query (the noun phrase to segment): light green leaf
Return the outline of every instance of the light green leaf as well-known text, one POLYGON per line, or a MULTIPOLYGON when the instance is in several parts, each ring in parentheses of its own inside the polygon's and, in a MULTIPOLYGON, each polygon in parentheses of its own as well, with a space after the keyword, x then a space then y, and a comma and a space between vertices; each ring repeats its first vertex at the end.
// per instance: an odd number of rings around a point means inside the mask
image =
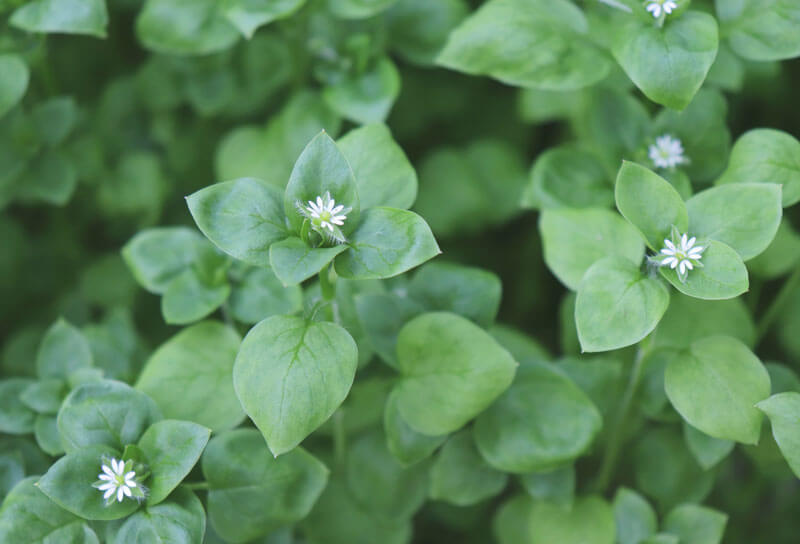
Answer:
POLYGON ((573 504, 575 492, 575 482, 576 478, 574 466, 570 466, 564 467, 547 472, 538 472, 520 475, 519 480, 525 490, 532 498, 550 502, 569 507, 573 504))
POLYGON ((478 417, 475 426, 475 438, 478 449, 490 465, 500 470, 521 474, 548 471, 569 463, 587 450, 602 426, 601 415, 588 397, 561 372, 547 362, 533 361, 521 364, 515 382, 500 398, 478 417))
MULTIPOLYGON (((571 509, 565 509, 559 505, 542 501, 533 503, 526 520, 531 540, 517 541, 515 542, 529 542, 533 544, 557 543, 562 544, 614 544, 616 536, 614 514, 611 507, 605 500, 598 496, 590 495, 576 500, 571 509)), ((508 544, 516 541, 509 539, 508 544)))
POLYGON ((254 324, 269 316, 294 313, 302 309, 302 289, 298 286, 285 287, 270 268, 259 268, 250 268, 245 272, 240 283, 234 285, 229 301, 231 314, 239 321, 249 324, 254 324))
POLYGON ((383 423, 387 446, 392 455, 404 466, 409 466, 429 457, 447 439, 447 435, 437 436, 428 436, 416 431, 403 419, 398 406, 397 393, 393 392, 389 396, 386 402, 383 423))
POLYGON ((337 142, 342 153, 352 168, 355 176, 361 207, 365 209, 376 206, 386 206, 402 209, 410 209, 416 198, 418 181, 416 173, 401 147, 395 141, 387 126, 382 124, 371 124, 350 131, 337 142))
POLYGON ((664 179, 646 168, 635 163, 625 161, 618 174, 616 182, 615 195, 617 206, 623 216, 641 232, 650 248, 658 252, 664 245, 664 239, 668 238, 674 225, 681 233, 686 232, 689 223, 687 209, 678 192, 664 179))
POLYGON ((717 464, 730 454, 734 447, 735 442, 731 440, 726 440, 712 437, 696 429, 692 426, 684 421, 683 430, 684 438, 689 450, 702 468, 708 470, 717 464))
POLYGON ((359 225, 348 240, 349 250, 336 258, 335 267, 338 274, 348 279, 380 279, 395 276, 409 270, 438 255, 441 251, 429 227, 423 218, 411 211, 382 207, 369 208, 364 212, 359 225))
POLYGON ((284 18, 292 14, 304 4, 306 0, 223 0, 223 14, 246 38, 251 39, 258 28, 275 20, 284 18))
POLYGON ((198 191, 187 197, 187 203, 194 219, 201 231, 221 250, 236 258, 257 266, 269 266, 269 247, 274 243, 288 237, 284 221, 281 191, 269 183, 253 178, 242 178, 235 180, 216 184, 198 191))
POLYGON ((800 201, 800 142, 790 134, 777 130, 761 128, 749 131, 742 135, 733 146, 727 168, 716 182, 717 185, 729 183, 773 183, 780 184, 782 188, 782 203, 785 208, 800 201))
POLYGON ((749 286, 749 281, 746 268, 739 254, 728 246, 715 240, 708 240, 701 261, 704 267, 698 267, 689 272, 686 282, 681 282, 676 271, 666 267, 660 267, 659 272, 679 291, 690 296, 707 300, 719 300, 733 298, 747 291, 749 286))
POLYGON ((676 18, 668 18, 662 29, 650 21, 646 22, 631 17, 627 24, 617 28, 612 39, 611 49, 614 56, 630 78, 643 93, 653 101, 676 110, 682 110, 688 106, 695 94, 700 88, 716 56, 718 45, 718 32, 716 20, 709 14, 689 10, 676 18))
POLYGON ((768 373, 758 358, 744 344, 732 338, 723 336, 712 336, 695 342, 670 362, 665 371, 665 390, 672 404, 686 421, 701 431, 715 438, 733 440, 747 444, 757 444, 760 435, 762 414, 755 408, 755 404, 767 398, 770 392, 770 382, 768 373))
POLYGON ((646 499, 633 490, 621 486, 615 494, 613 502, 614 515, 616 524, 617 541, 621 544, 639 544, 655 533, 658 527, 658 521, 655 512, 646 499))
POLYGON ((327 420, 348 394, 353 381, 357 364, 357 348, 351 336, 341 327, 333 323, 308 321, 300 318, 284 316, 274 316, 264 320, 251 329, 243 341, 237 356, 233 374, 235 390, 243 408, 263 434, 272 453, 277 456, 293 449, 309 434, 327 420))
POLYGON ((169 324, 184 325, 199 321, 210 314, 223 304, 230 294, 231 288, 227 282, 217 285, 210 285, 202 279, 194 269, 187 269, 169 283, 161 301, 161 310, 165 321, 169 324))
POLYGON ((20 56, 13 54, 4 54, 0 56, 0 119, 22 99, 27 89, 30 75, 28 67, 20 56))
POLYGON ((575 320, 582 350, 591 352, 612 350, 637 343, 653 331, 669 305, 669 293, 663 283, 658 280, 642 275, 637 264, 620 257, 610 257, 598 261, 587 270, 578 288, 575 311, 575 320))
POLYGON ((447 43, 437 60, 440 65, 473 75, 487 75, 508 84, 547 90, 574 90, 594 84, 605 77, 611 68, 607 58, 585 38, 589 25, 582 11, 575 5, 565 0, 491 0, 482 6, 451 33, 447 43))
POLYGON ((36 358, 36 365, 37 373, 40 378, 53 378, 65 380, 76 370, 92 366, 93 359, 90 346, 86 338, 79 330, 63 319, 59 319, 47 331, 39 346, 36 358))
POLYGON ((798 433, 797 423, 800 416, 800 393, 791 391, 776 394, 758 403, 757 408, 766 414, 770 420, 773 436, 781 452, 796 476, 800 478, 800 433, 798 433))
POLYGON ((736 183, 710 188, 695 195, 685 203, 689 214, 689 232, 694 236, 716 240, 726 244, 739 253, 744 261, 751 259, 764 251, 772 241, 779 227, 782 215, 780 186, 772 183, 736 183))
POLYGON ((360 19, 370 17, 385 10, 398 0, 327 0, 328 7, 336 16, 347 19, 360 19))
POLYGON ((128 241, 121 251, 124 260, 139 284, 152 293, 163 294, 172 280, 194 262, 205 242, 196 231, 183 227, 160 227, 141 231, 128 241))
POLYGON ((21 394, 35 382, 32 380, 24 378, 8 378, 10 379, 0 380, 0 432, 12 434, 27 434, 33 431, 36 413, 23 403, 20 398, 21 394))
POLYGON ((400 92, 401 81, 399 71, 389 57, 385 57, 378 60, 373 68, 361 74, 346 78, 336 84, 326 87, 322 93, 322 97, 331 108, 344 118, 359 124, 377 123, 385 121, 392 107, 400 92))
POLYGON ((18 8, 12 15, 9 21, 11 25, 30 32, 49 33, 85 34, 101 38, 106 38, 106 27, 108 23, 108 16, 105 0, 35 0, 18 8))
POLYGON ((539 228, 542 239, 544 259, 548 267, 559 280, 570 289, 577 290, 581 280, 588 269, 596 262, 606 257, 613 256, 624 258, 633 263, 641 263, 645 249, 638 232, 627 222, 612 211, 603 209, 564 209, 546 209, 540 213, 539 228))
POLYGON ((291 237, 271 245, 269 250, 271 267, 278 279, 287 287, 298 284, 317 274, 338 255, 349 249, 348 245, 342 244, 331 247, 312 247, 296 237, 291 237))
POLYGON ((430 436, 444 435, 458 429, 487 408, 512 382, 517 363, 490 335, 463 317, 448 313, 426 313, 408 322, 398 334, 398 368, 403 378, 396 387, 398 407, 402 416, 414 430, 430 436))
POLYGON ((276 459, 265 446, 263 438, 255 429, 238 429, 221 434, 210 441, 202 457, 202 472, 209 484, 208 503, 208 513, 212 526, 225 539, 235 542, 245 542, 283 526, 292 524, 306 517, 325 487, 328 475, 327 467, 300 447, 276 459))
POLYGON ((147 0, 137 17, 135 27, 137 37, 146 48, 158 53, 174 55, 203 55, 227 49, 234 45, 239 38, 239 32, 222 14, 223 5, 215 0, 147 0))
POLYGON ((792 0, 742 0, 734 2, 723 0, 715 0, 716 11, 723 33, 727 37, 732 48, 739 55, 747 59, 757 61, 771 61, 792 58, 800 56, 800 38, 795 30, 800 22, 800 7, 792 0))
POLYGON ((170 544, 186 544, 204 541, 206 518, 202 503, 191 491, 181 488, 171 495, 169 500, 154 506, 150 505, 136 513, 126 520, 119 529, 114 540, 114 544, 127 544, 135 542, 148 542, 170 544))
POLYGON ((218 322, 208 321, 186 328, 168 340, 157 349, 148 360, 136 384, 136 388, 150 396, 156 403, 167 418, 193 421, 217 431, 235 427, 245 416, 234 390, 231 376, 235 359, 241 340, 240 336, 232 329, 218 322))
POLYGON ((664 520, 664 530, 679 537, 681 544, 721 544, 728 516, 714 509, 694 504, 681 504, 669 512, 664 520))
POLYGON ((52 456, 58 456, 64 453, 64 449, 62 445, 60 436, 57 425, 57 418, 53 415, 37 414, 34 426, 34 435, 38 446, 46 453, 52 456))
POLYGON ((152 506, 162 502, 180 483, 192 469, 199 459, 209 439, 211 430, 195 423, 175 420, 162 420, 151 425, 140 438, 138 445, 145 456, 151 473, 148 481, 149 493, 147 497, 147 505, 152 506))
POLYGON ((476 448, 471 431, 463 430, 451 437, 442 448, 431 468, 430 498, 440 500, 459 506, 468 506, 497 495, 506 487, 508 475, 488 466, 476 448))

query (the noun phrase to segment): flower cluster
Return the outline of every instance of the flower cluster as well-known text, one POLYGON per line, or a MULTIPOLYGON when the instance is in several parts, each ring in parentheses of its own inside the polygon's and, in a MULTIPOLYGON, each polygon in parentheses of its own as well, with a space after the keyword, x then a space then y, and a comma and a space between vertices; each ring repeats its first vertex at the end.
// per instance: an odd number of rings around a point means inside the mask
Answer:
POLYGON ((296 203, 296 207, 299 213, 309 221, 311 229, 318 233, 324 239, 332 243, 342 243, 346 242, 346 238, 339 227, 343 226, 346 219, 347 215, 352 209, 341 204, 337 206, 334 199, 331 197, 330 192, 326 191, 324 195, 318 196, 315 201, 308 201, 307 206, 299 202, 296 203))
POLYGON ((141 484, 136 480, 136 473, 133 469, 133 460, 124 461, 105 457, 101 461, 101 472, 93 486, 102 492, 107 505, 111 504, 114 500, 121 502, 127 497, 141 501, 145 496, 145 490, 141 484))
POLYGON ((700 260, 707 246, 695 245, 697 241, 696 237, 689 238, 687 233, 679 234, 677 229, 673 226, 671 235, 671 239, 664 239, 664 246, 658 255, 652 258, 659 266, 667 266, 676 271, 681 282, 685 282, 688 276, 688 272, 692 270, 696 267, 704 267, 700 260))
POLYGON ((678 7, 676 2, 673 0, 646 0, 646 10, 652 14, 654 18, 658 18, 662 16, 662 14, 666 15, 670 14, 678 7))
POLYGON ((648 149, 648 153, 649 157, 655 166, 659 168, 673 168, 681 164, 685 164, 690 161, 684 155, 684 149, 680 140, 668 134, 665 134, 656 138, 655 143, 650 145, 648 149))

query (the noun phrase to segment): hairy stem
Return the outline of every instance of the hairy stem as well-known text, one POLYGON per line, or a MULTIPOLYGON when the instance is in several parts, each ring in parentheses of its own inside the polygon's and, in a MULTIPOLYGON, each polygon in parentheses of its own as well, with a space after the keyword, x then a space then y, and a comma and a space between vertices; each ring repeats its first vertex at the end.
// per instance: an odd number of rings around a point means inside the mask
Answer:
POLYGON ((797 268, 784 283, 780 290, 767 309, 758 324, 755 345, 757 346, 763 339, 775 320, 783 309, 795 289, 800 286, 800 268, 797 268))

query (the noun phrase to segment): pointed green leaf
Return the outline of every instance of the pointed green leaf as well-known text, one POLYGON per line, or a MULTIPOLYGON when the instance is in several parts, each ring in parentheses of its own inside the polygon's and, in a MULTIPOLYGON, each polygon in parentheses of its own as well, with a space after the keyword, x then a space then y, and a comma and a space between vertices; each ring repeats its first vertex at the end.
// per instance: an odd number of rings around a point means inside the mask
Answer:
POLYGON ((791 391, 776 394, 758 403, 757 407, 768 416, 771 424, 773 437, 795 475, 800 478, 800 434, 798 430, 798 422, 800 418, 800 393, 791 391))
POLYGON ((747 291, 749 286, 749 281, 746 267, 738 253, 724 243, 713 240, 706 241, 707 249, 703 252, 701 262, 704 267, 697 267, 688 273, 687 282, 681 282, 676 271, 667 267, 660 267, 659 272, 679 291, 689 296, 707 300, 719 300, 733 298, 747 291))
POLYGON ((86 338, 79 330, 63 319, 58 319, 47 331, 39 347, 36 358, 36 364, 37 374, 42 378, 56 378, 65 381, 74 371, 92 366, 93 359, 90 346, 86 338))
POLYGON ((12 15, 9 21, 13 26, 30 32, 49 33, 85 34, 101 38, 106 38, 106 27, 108 23, 108 16, 105 0, 35 0, 18 8, 12 15))
POLYGON ((206 516, 201 502, 192 492, 186 489, 180 488, 170 496, 169 500, 154 506, 150 505, 132 515, 122 525, 117 532, 113 544, 123 544, 137 542, 170 543, 184 543, 203 542, 206 524, 206 516))
POLYGON ((13 54, 4 54, 0 56, 0 118, 2 117, 21 100, 27 89, 30 75, 28 67, 20 56, 13 54))
POLYGON ((291 237, 271 245, 269 252, 271 267, 278 279, 287 287, 298 284, 317 274, 338 255, 349 249, 347 245, 342 244, 331 247, 312 247, 296 237, 291 237))

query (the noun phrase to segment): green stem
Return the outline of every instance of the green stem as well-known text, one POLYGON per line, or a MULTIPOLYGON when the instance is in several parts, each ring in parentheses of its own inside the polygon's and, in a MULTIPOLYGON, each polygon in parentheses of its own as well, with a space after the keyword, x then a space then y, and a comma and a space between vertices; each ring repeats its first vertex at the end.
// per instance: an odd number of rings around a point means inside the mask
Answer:
POLYGON ((628 13, 633 13, 630 7, 622 3, 615 0, 598 0, 599 2, 614 8, 624 11, 628 13))
POLYGON ((331 279, 331 274, 330 265, 327 265, 320 271, 319 275, 321 292, 324 300, 329 301, 333 300, 335 296, 335 280, 331 279))
POLYGON ((792 295, 794 290, 800 285, 800 268, 797 268, 784 283, 780 290, 769 306, 758 324, 755 345, 757 346, 763 339, 773 323, 780 313, 792 295))
POLYGON ((637 351, 627 386, 621 401, 615 422, 607 441, 602 462, 595 484, 596 491, 603 492, 607 488, 614 474, 626 424, 633 400, 638 389, 641 380, 643 361, 647 351, 640 345, 637 351))
POLYGON ((344 416, 342 410, 340 409, 333 414, 333 435, 334 457, 338 465, 340 465, 344 462, 346 450, 346 434, 344 424, 344 416))
POLYGON ((187 483, 183 484, 184 487, 190 490, 208 490, 209 488, 209 483, 207 481, 203 482, 187 483))

